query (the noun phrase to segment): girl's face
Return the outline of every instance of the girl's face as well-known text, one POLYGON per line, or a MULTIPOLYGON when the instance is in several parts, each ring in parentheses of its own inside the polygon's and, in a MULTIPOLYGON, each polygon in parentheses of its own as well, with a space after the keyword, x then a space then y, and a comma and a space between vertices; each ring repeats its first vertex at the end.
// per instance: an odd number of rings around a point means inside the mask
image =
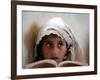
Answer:
POLYGON ((52 59, 56 61, 58 63, 62 61, 63 61, 65 55, 67 51, 67 49, 66 42, 56 35, 52 34, 48 36, 43 40, 42 50, 43 58, 46 59, 52 59))

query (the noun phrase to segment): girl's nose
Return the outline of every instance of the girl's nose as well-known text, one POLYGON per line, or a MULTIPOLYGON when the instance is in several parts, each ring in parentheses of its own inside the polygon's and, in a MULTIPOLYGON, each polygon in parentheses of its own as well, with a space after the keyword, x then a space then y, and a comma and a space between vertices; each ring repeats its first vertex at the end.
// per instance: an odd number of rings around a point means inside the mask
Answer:
POLYGON ((57 46, 54 46, 52 49, 52 53, 53 55, 57 55, 59 52, 59 50, 57 46))

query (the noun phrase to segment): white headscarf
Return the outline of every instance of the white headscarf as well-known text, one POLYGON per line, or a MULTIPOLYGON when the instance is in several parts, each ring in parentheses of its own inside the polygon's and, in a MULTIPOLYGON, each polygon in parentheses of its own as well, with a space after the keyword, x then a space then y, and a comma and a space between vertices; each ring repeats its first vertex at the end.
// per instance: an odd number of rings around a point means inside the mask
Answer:
POLYGON ((51 33, 56 34, 63 39, 65 39, 65 40, 68 44, 69 45, 74 45, 76 40, 75 39, 71 31, 68 27, 63 21, 61 18, 54 18, 50 20, 40 29, 40 30, 37 37, 37 41, 36 44, 39 44, 39 41, 43 39, 41 38, 44 37, 46 35, 50 35, 51 33))

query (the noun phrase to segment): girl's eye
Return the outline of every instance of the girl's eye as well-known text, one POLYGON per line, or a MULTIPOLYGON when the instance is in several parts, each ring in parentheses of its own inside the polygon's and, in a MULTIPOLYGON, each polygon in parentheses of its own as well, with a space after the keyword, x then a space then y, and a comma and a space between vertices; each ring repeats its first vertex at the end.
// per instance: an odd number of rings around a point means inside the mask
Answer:
POLYGON ((63 47, 64 45, 64 43, 63 42, 59 42, 58 45, 59 47, 63 47))
POLYGON ((45 45, 48 47, 51 47, 51 44, 49 43, 45 45))
POLYGON ((52 47, 52 44, 50 43, 45 43, 45 47, 52 47))

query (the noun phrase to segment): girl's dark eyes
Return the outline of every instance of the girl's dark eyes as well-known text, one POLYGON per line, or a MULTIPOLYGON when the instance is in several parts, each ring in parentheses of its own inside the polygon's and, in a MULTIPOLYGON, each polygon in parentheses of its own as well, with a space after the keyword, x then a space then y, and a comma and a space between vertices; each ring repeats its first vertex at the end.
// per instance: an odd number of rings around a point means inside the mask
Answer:
POLYGON ((44 44, 44 46, 48 47, 52 47, 52 43, 47 42, 47 43, 44 44))
POLYGON ((58 45, 60 47, 64 46, 64 43, 63 42, 59 42, 58 45))
POLYGON ((43 44, 45 48, 46 47, 51 48, 55 46, 55 45, 60 48, 66 45, 65 44, 63 41, 58 42, 57 44, 50 42, 46 42, 43 44))
POLYGON ((52 44, 51 43, 47 43, 46 46, 48 47, 52 47, 52 44))

